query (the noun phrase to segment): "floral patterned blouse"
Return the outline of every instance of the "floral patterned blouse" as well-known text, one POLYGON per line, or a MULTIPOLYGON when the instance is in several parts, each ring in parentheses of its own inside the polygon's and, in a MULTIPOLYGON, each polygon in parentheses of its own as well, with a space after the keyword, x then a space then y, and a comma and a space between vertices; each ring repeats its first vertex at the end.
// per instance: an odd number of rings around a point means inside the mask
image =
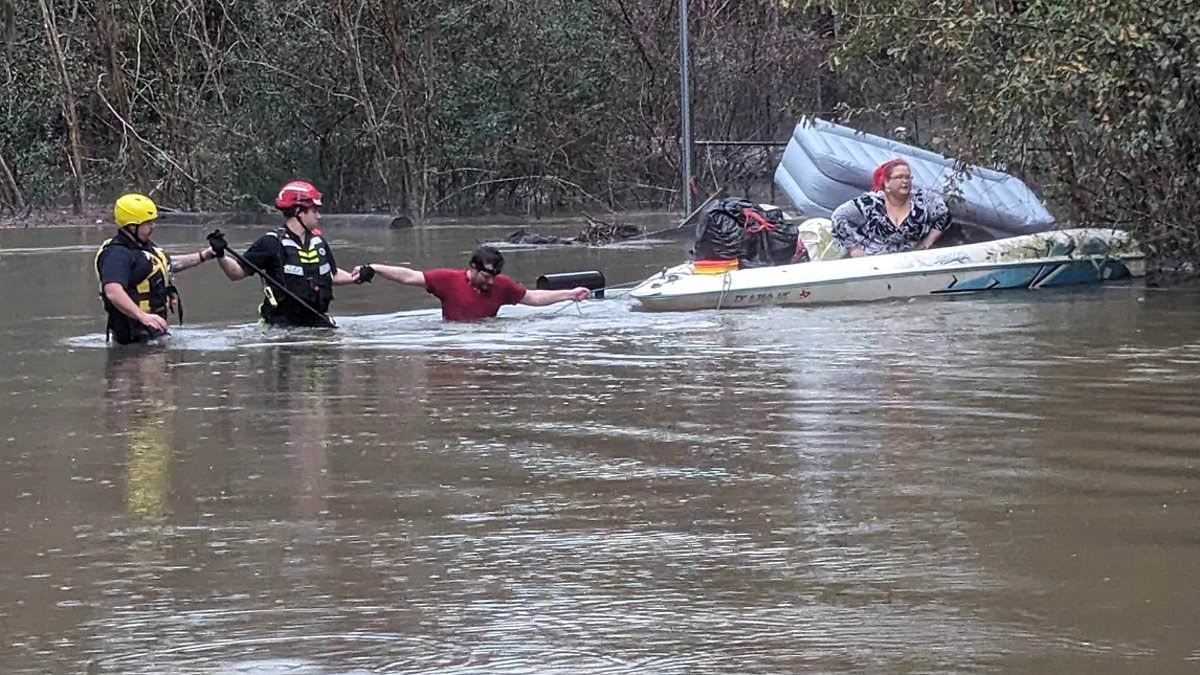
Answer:
POLYGON ((834 238, 848 250, 854 247, 862 248, 867 255, 891 253, 913 250, 934 229, 944 232, 952 224, 947 207, 941 196, 914 187, 911 194, 912 207, 909 214, 901 224, 895 225, 887 217, 884 195, 882 191, 868 192, 839 206, 831 215, 834 238))

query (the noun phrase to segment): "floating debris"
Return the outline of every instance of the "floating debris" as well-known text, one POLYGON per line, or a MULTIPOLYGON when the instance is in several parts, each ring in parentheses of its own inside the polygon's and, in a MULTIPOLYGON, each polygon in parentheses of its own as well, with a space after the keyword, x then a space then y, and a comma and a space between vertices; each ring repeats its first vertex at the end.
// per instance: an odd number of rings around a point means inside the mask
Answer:
POLYGON ((600 246, 641 236, 643 232, 641 228, 634 225, 601 221, 585 214, 587 224, 575 238, 568 238, 531 232, 526 228, 521 228, 513 232, 505 239, 505 243, 532 245, 582 245, 600 246))

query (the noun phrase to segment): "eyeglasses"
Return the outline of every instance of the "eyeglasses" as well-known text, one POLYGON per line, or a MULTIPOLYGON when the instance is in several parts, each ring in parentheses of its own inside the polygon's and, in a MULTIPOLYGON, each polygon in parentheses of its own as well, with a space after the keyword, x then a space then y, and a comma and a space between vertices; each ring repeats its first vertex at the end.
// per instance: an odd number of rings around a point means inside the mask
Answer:
POLYGON ((482 267, 474 266, 473 267, 476 271, 487 275, 493 278, 499 275, 500 271, 497 269, 490 269, 482 267))

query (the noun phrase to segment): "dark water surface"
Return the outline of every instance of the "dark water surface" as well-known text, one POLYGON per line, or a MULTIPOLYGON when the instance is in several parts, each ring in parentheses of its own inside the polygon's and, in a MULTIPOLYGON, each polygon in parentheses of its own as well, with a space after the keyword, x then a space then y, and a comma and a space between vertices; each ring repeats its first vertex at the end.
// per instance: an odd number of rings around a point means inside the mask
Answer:
MULTIPOLYGON (((105 349, 91 263, 105 229, 0 231, 0 277, 6 321, 0 326, 0 673, 1196 673, 1200 664, 1200 293, 1123 287, 1007 294, 826 308, 657 314, 636 312, 625 297, 547 308, 505 308, 499 320, 472 325, 444 325, 424 292, 387 283, 338 289, 339 332, 264 333, 252 323, 259 282, 228 283, 211 263, 180 276, 189 322, 159 350, 105 349)), ((414 231, 331 230, 343 267, 368 260, 458 266, 476 242, 508 231, 447 225, 414 231)), ((508 271, 529 285, 541 273, 598 268, 615 284, 640 278, 677 259, 678 246, 511 252, 508 271)), ((176 252, 201 248, 201 230, 163 227, 156 238, 176 252)), ((256 231, 235 229, 229 240, 244 246, 256 231)))

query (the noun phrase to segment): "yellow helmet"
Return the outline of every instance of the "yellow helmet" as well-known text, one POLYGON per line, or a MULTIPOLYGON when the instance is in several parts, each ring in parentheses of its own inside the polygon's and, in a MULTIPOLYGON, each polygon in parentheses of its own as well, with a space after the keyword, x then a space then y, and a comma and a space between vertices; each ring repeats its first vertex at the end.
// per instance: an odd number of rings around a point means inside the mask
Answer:
POLYGON ((139 225, 154 220, 158 218, 158 211, 154 202, 149 198, 140 194, 131 193, 121 196, 116 202, 114 208, 114 219, 119 229, 129 225, 139 225))

